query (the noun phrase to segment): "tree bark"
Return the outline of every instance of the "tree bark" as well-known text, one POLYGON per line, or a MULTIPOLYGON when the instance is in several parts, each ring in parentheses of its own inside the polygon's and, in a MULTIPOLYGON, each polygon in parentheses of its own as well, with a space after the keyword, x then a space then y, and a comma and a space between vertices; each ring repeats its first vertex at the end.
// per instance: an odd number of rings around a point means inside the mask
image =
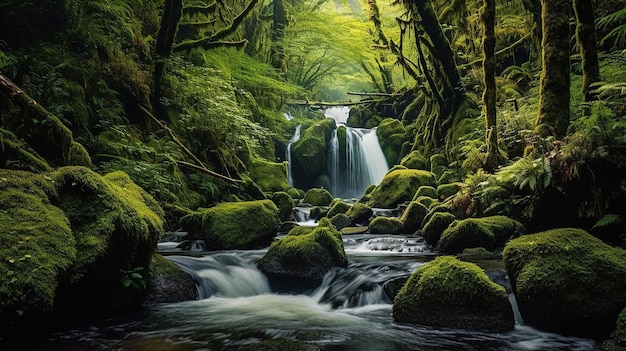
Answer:
MULTIPOLYGON (((589 87, 593 83, 600 81, 600 74, 597 51, 595 33, 595 24, 593 12, 592 0, 573 0, 575 13, 577 21, 576 33, 578 46, 581 54, 583 77, 582 91, 583 95, 583 101, 586 102, 593 100, 593 95, 589 87)), ((588 113, 589 109, 584 109, 588 113)))
POLYGON ((270 61, 272 66, 278 70, 283 71, 284 67, 285 54, 284 51, 284 36, 287 23, 287 17, 283 0, 273 0, 273 19, 271 41, 271 52, 270 61))
POLYGON ((535 130, 542 136, 552 135, 561 138, 566 134, 570 118, 570 81, 569 40, 570 36, 569 27, 569 20, 570 4, 569 0, 542 0, 542 30, 543 34, 542 45, 542 72, 540 80, 539 112, 535 130))

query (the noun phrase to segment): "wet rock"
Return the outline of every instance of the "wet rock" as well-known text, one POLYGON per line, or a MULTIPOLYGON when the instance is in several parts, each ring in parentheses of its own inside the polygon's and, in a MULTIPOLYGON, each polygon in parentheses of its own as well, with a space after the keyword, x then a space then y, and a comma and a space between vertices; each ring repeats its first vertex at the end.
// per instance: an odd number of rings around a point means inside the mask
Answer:
POLYGON ((403 227, 403 223, 399 219, 390 217, 375 217, 371 222, 369 226, 369 232, 372 234, 400 234, 403 227))
POLYGON ((457 254, 468 248, 482 247, 488 250, 493 250, 504 247, 505 243, 512 237, 517 237, 524 232, 524 226, 519 222, 504 216, 491 216, 480 218, 469 218, 451 223, 443 232, 437 244, 437 248, 442 252, 446 253, 457 254))
POLYGON ((150 278, 148 284, 148 291, 144 305, 148 306, 160 303, 165 303, 178 302, 197 299, 197 288, 192 276, 178 268, 177 266, 162 256, 155 253, 152 258, 150 265, 150 278))
POLYGON ((302 202, 309 204, 313 206, 328 206, 332 203, 333 198, 329 191, 325 189, 321 188, 312 188, 307 191, 302 202))
POLYGON ((455 216, 449 213, 445 212, 437 212, 432 215, 424 225, 422 229, 422 235, 425 241, 431 246, 436 246, 439 241, 441 236, 445 229, 452 223, 456 220, 455 216))
POLYGON ((363 224, 368 223, 370 219, 373 215, 373 210, 369 206, 362 203, 355 203, 345 214, 355 223, 359 224, 363 224))
POLYGON ((412 234, 421 228, 422 223, 424 219, 428 212, 427 207, 422 204, 418 202, 411 202, 402 215, 400 219, 403 224, 402 232, 408 234, 412 234))

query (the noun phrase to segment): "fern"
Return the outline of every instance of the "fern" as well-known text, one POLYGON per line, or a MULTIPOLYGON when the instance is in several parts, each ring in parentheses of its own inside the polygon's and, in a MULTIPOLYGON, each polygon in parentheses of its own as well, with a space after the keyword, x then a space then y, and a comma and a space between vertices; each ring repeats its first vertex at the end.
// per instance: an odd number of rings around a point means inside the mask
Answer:
POLYGON ((624 217, 623 215, 611 214, 606 214, 601 218, 597 221, 591 229, 598 229, 606 227, 611 225, 623 223, 624 221, 624 217))
POLYGON ((597 27, 603 31, 608 33, 604 35, 600 41, 600 45, 604 46, 606 44, 612 44, 611 46, 615 48, 623 48, 626 44, 626 8, 622 8, 597 20, 597 27))

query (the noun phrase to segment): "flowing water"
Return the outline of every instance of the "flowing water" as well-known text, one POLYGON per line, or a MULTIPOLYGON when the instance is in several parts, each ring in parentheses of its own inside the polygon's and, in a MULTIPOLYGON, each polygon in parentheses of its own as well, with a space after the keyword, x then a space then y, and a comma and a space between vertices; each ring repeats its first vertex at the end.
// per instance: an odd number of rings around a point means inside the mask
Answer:
MULTIPOLYGON (((111 320, 87 327, 64 331, 53 335, 39 350, 68 350, 72 351, 103 350, 173 350, 177 351, 198 350, 236 350, 243 345, 270 338, 285 337, 309 342, 325 350, 332 351, 468 350, 593 350, 594 341, 569 337, 543 332, 518 324, 513 331, 502 333, 488 333, 450 329, 439 329, 394 323, 391 313, 391 301, 384 290, 384 283, 396 277, 407 276, 434 255, 420 238, 399 236, 362 234, 344 236, 344 245, 351 263, 348 268, 330 271, 317 289, 292 293, 280 293, 272 290, 265 276, 256 268, 255 263, 266 250, 214 252, 206 252, 200 257, 176 255, 167 257, 193 276, 197 282, 200 300, 158 305, 141 314, 125 320, 111 320)), ((506 279, 500 268, 486 268, 490 276, 499 277, 496 281, 506 279)))
POLYGON ((294 134, 290 140, 289 140, 286 148, 286 152, 285 159, 288 163, 288 182, 289 186, 293 187, 294 183, 292 167, 291 152, 291 147, 293 143, 297 142, 300 138, 301 129, 301 125, 298 125, 295 130, 294 134))

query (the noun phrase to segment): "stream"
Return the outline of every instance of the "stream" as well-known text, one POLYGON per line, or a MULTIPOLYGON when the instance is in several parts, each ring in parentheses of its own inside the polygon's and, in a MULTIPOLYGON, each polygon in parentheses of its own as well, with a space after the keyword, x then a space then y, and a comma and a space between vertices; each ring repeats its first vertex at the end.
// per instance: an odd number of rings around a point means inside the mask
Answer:
MULTIPOLYGON (((256 267, 255 263, 267 250, 207 252, 193 252, 194 256, 168 251, 167 257, 197 279, 200 300, 157 305, 141 313, 122 320, 108 320, 94 325, 67 330, 53 334, 48 341, 36 350, 63 350, 76 351, 99 350, 173 350, 177 351, 198 350, 235 350, 243 345, 257 342, 263 339, 285 337, 309 342, 325 350, 387 350, 391 351, 414 350, 594 350, 593 340, 562 336, 537 330, 518 322, 512 332, 494 333, 448 329, 437 329, 393 322, 391 301, 383 289, 384 283, 392 278, 407 275, 435 256, 419 237, 361 234, 344 236, 345 249, 350 261, 349 268, 330 271, 319 287, 311 291, 288 292, 272 291, 266 278, 256 267)), ((498 263, 483 266, 490 277, 499 283, 506 279, 498 263)))

